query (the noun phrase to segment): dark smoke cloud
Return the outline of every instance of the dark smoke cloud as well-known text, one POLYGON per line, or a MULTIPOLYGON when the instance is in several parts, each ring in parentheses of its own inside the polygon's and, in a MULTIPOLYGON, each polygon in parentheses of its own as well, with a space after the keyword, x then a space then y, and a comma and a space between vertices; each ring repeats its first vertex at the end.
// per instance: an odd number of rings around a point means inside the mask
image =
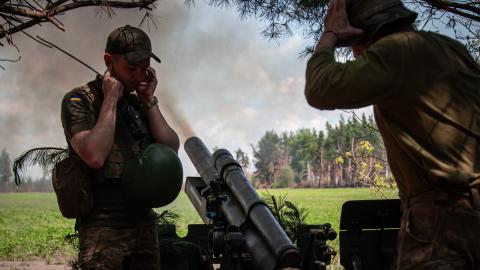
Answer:
MULTIPOLYGON (((0 73, 1 100, 0 135, 0 148, 6 148, 15 154, 19 153, 31 147, 44 145, 61 146, 65 145, 59 116, 61 99, 67 91, 94 78, 95 74, 74 60, 58 51, 39 44, 20 33, 14 36, 14 41, 21 51, 22 58, 20 62, 11 64, 2 64, 7 70, 0 73)), ((116 27, 128 24, 137 26, 141 19, 141 14, 132 10, 127 11, 119 10, 112 19, 96 16, 97 8, 86 8, 68 13, 60 18, 64 24, 67 32, 63 33, 51 25, 46 24, 27 31, 31 34, 37 34, 75 55, 101 73, 104 71, 103 52, 107 35, 116 27)), ((182 27, 187 21, 186 17, 188 12, 182 3, 168 2, 161 2, 158 7, 158 29, 151 27, 152 40, 158 35, 168 40, 170 35, 176 32, 175 26, 182 27)), ((162 51, 167 43, 162 41, 154 50, 162 51)), ((142 27, 147 31, 147 27, 142 27)))
MULTIPOLYGON (((283 40, 278 43, 265 41, 260 35, 261 25, 253 20, 240 21, 234 11, 210 8, 198 1, 197 6, 189 8, 180 1, 164 1, 159 3, 155 13, 158 17, 158 30, 151 26, 149 33, 155 53, 163 60, 161 64, 152 63, 157 72, 159 82, 156 94, 159 100, 161 109, 167 120, 179 134, 182 140, 194 135, 201 137, 209 147, 220 147, 234 151, 239 147, 250 153, 250 144, 255 144, 267 130, 285 131, 305 127, 323 128, 326 120, 336 122, 339 112, 320 112, 308 107, 303 96, 305 60, 298 59, 298 52, 304 48, 304 41, 297 36, 283 40)), ((61 146, 66 145, 60 121, 60 102, 65 92, 94 78, 94 73, 70 58, 55 50, 47 48, 32 41, 19 33, 14 38, 22 53, 22 59, 19 63, 5 64, 7 71, 0 71, 0 147, 15 155, 31 147, 46 146, 61 146)), ((127 24, 138 26, 141 16, 134 10, 120 11, 111 19, 95 17, 95 9, 89 8, 66 13, 62 19, 67 30, 64 34, 51 25, 45 24, 35 30, 44 37, 82 59, 101 73, 105 70, 103 62, 103 52, 107 36, 114 28, 127 24)), ((186 175, 192 174, 193 170, 184 152, 180 150, 180 156, 186 165, 186 175)))
POLYGON ((177 100, 172 96, 170 92, 164 91, 161 95, 159 102, 163 115, 168 119, 170 119, 170 123, 179 135, 181 141, 184 142, 189 138, 196 135, 189 121, 180 109, 175 106, 177 104, 177 100))

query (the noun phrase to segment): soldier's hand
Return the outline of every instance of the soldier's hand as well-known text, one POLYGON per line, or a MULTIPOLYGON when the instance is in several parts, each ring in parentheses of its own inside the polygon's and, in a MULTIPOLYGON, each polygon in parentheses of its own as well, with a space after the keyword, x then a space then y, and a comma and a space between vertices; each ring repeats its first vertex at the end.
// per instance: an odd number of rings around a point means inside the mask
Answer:
POLYGON ((147 70, 147 74, 145 78, 145 81, 141 82, 139 88, 138 86, 137 92, 138 96, 143 100, 148 102, 149 101, 153 98, 155 91, 156 87, 158 83, 156 76, 156 72, 154 68, 152 67, 148 67, 147 70))
POLYGON ((349 21, 347 13, 346 4, 346 0, 331 0, 328 9, 326 16, 324 18, 324 33, 328 32, 332 32, 336 37, 338 42, 345 42, 363 34, 363 30, 352 26, 349 21))
POLYGON ((122 83, 116 78, 113 76, 109 70, 107 70, 103 77, 102 88, 103 93, 105 98, 109 97, 115 99, 117 102, 123 95, 124 91, 124 87, 122 83))

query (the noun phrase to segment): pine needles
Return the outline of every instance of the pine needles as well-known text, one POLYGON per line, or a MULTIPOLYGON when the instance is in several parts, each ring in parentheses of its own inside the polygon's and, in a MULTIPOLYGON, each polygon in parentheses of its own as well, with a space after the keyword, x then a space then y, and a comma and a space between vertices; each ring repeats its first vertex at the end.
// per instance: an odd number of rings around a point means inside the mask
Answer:
POLYGON ((69 155, 68 149, 64 148, 52 147, 41 147, 37 148, 34 148, 27 151, 15 159, 13 166, 13 170, 15 177, 15 181, 16 185, 20 185, 21 181, 20 172, 24 171, 27 167, 37 165, 42 166, 40 167, 51 169, 56 163, 65 158, 69 155))
POLYGON ((306 219, 308 215, 306 208, 300 207, 297 204, 287 200, 287 195, 283 194, 276 196, 271 194, 267 191, 261 195, 262 199, 267 205, 272 213, 293 243, 296 243, 297 239, 297 232, 300 227, 306 225, 306 219))

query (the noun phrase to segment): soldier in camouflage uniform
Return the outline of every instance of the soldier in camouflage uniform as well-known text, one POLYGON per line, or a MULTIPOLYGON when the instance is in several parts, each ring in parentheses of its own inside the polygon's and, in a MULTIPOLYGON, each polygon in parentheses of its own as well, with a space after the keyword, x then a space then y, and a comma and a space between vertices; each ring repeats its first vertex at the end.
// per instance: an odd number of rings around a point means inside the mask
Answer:
POLYGON ((398 258, 397 269, 480 269, 480 201, 478 188, 480 181, 480 68, 462 44, 440 34, 414 30, 413 23, 417 15, 403 6, 400 0, 349 0, 332 0, 324 22, 324 31, 307 66, 305 94, 309 105, 319 109, 350 109, 373 105, 375 118, 385 144, 390 167, 398 184, 403 214, 398 240, 398 258), (351 46, 356 60, 343 63, 335 61, 334 49, 339 46, 351 46))
POLYGON ((88 216, 76 220, 80 239, 79 262, 81 269, 159 269, 159 250, 154 210, 150 208, 136 208, 130 205, 122 192, 120 180, 126 161, 136 156, 149 144, 155 142, 162 143, 177 152, 179 147, 178 136, 165 120, 157 105, 157 100, 154 95, 157 83, 155 71, 150 65, 150 58, 161 62, 152 52, 149 38, 142 30, 127 25, 114 30, 108 37, 104 57, 107 70, 104 76, 99 76, 94 80, 67 93, 62 102, 62 123, 69 148, 83 160, 91 169, 94 207, 88 216))

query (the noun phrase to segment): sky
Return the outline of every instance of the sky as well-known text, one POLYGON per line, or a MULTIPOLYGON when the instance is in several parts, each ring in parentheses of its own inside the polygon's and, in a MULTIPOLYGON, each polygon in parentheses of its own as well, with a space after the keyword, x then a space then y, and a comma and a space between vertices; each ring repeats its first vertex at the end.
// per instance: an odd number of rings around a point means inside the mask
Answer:
MULTIPOLYGON (((156 92, 162 112, 173 128, 179 133, 182 144, 192 134, 201 138, 209 148, 225 148, 233 152, 240 147, 252 158, 251 145, 255 145, 267 131, 294 131, 300 128, 313 128, 323 131, 326 121, 336 124, 342 111, 320 111, 310 107, 304 99, 305 70, 307 59, 299 59, 299 52, 312 41, 303 39, 299 30, 289 37, 274 41, 267 40, 260 33, 264 25, 253 18, 241 20, 234 10, 210 7, 198 0, 194 6, 187 7, 182 0, 166 1, 159 0, 153 14, 157 15, 158 27, 143 25, 142 29, 148 33, 151 39, 154 53, 163 61, 159 64, 151 60, 159 81, 156 92)), ((60 120, 60 105, 63 95, 70 90, 93 79, 95 74, 74 60, 56 50, 44 47, 20 33, 12 36, 20 51, 21 61, 14 63, 0 62, 5 69, 0 71, 0 149, 6 149, 12 158, 33 147, 50 146, 62 147, 66 145, 60 120)), ((48 23, 26 30, 31 34, 37 34, 73 54, 101 73, 105 71, 103 56, 107 36, 115 28, 127 24, 138 26, 142 16, 137 10, 116 10, 116 15, 111 18, 98 14, 98 8, 84 8, 71 11, 59 18, 65 26, 65 33, 48 23)), ((185 176, 197 174, 181 146, 179 155, 183 163, 185 176)), ((13 48, 0 47, 0 58, 16 58, 16 52, 13 48)), ((33 168, 26 173, 39 176, 40 168, 33 168)), ((371 108, 365 108, 357 112, 371 114, 371 108)))

